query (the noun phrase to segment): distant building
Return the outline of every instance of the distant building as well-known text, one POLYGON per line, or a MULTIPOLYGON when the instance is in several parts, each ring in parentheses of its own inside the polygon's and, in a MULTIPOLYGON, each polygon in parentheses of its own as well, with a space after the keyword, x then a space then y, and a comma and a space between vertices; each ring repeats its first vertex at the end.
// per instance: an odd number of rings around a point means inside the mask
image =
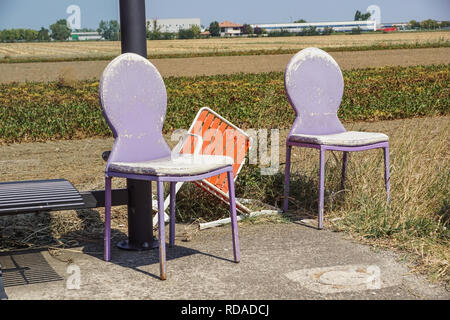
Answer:
POLYGON ((302 23, 296 23, 274 24, 258 24, 250 25, 254 28, 258 27, 259 28, 264 29, 269 32, 278 31, 287 31, 295 33, 300 32, 311 27, 315 27, 317 31, 321 31, 327 28, 333 28, 334 31, 339 32, 349 32, 356 28, 360 28, 361 31, 376 31, 376 21, 343 21, 341 22, 324 22, 302 23))
POLYGON ((201 32, 200 35, 202 37, 209 37, 211 36, 211 32, 206 30, 206 31, 201 32))
POLYGON ((405 30, 409 28, 409 23, 404 22, 406 23, 399 22, 401 23, 385 23, 381 25, 377 28, 377 30, 381 30, 390 29, 389 31, 392 31, 392 29, 399 30, 405 30))
POLYGON ((155 21, 157 27, 161 32, 176 33, 183 29, 189 29, 195 25, 201 28, 201 22, 200 18, 184 18, 180 19, 153 19, 147 20, 148 28, 152 32, 154 29, 155 21))
POLYGON ((103 37, 97 32, 73 32, 72 31, 70 40, 78 40, 82 41, 89 40, 103 40, 103 37))
POLYGON ((243 25, 242 25, 228 21, 224 21, 220 23, 219 22, 220 32, 220 36, 224 37, 227 36, 240 36, 242 33, 242 29, 243 25))

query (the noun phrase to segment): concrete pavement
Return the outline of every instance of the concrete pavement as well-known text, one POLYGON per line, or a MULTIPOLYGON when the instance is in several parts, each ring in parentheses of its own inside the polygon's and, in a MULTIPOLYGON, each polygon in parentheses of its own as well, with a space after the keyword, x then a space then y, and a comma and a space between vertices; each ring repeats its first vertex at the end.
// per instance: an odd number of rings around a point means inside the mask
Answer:
MULTIPOLYGON (((238 225, 241 247, 241 263, 235 264, 232 260, 232 246, 230 226, 219 227, 195 233, 190 243, 181 241, 183 226, 178 225, 176 246, 167 250, 167 261, 168 281, 159 281, 158 251, 130 252, 113 249, 111 262, 107 263, 102 260, 103 245, 100 241, 67 251, 53 257, 47 250, 40 253, 56 273, 56 281, 32 284, 6 287, 6 291, 10 299, 201 299, 251 299, 264 300, 268 299, 285 300, 310 299, 450 299, 450 294, 443 286, 429 283, 424 277, 411 274, 405 263, 399 261, 399 256, 389 251, 375 251, 369 247, 346 239, 343 234, 324 230, 320 231, 297 222, 252 224, 243 222, 238 225)), ((8 277, 13 277, 13 272, 5 272, 5 282, 8 283, 8 277)), ((0 260, 4 266, 8 256, 2 256, 0 260)))

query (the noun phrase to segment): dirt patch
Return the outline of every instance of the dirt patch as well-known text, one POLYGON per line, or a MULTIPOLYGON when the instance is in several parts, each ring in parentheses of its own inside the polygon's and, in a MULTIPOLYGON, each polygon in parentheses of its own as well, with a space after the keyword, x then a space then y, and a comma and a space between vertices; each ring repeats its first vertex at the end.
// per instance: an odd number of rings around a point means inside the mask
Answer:
MULTIPOLYGON (((292 55, 288 54, 281 55, 241 56, 207 57, 162 59, 151 59, 163 76, 187 76, 210 75, 240 73, 279 72, 284 70, 292 55)), ((368 67, 426 65, 435 64, 450 64, 450 48, 428 48, 426 49, 409 49, 345 52, 335 52, 331 53, 343 70, 368 67)), ((33 81, 38 82, 56 81, 70 74, 70 80, 77 80, 98 79, 109 61, 86 61, 82 62, 60 62, 34 63, 0 64, 1 83, 33 81)))

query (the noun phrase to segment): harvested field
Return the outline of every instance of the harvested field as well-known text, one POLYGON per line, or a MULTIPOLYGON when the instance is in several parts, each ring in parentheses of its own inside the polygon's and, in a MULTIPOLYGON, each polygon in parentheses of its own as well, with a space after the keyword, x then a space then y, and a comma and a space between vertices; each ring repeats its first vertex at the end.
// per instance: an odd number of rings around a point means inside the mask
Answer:
MULTIPOLYGON (((450 32, 427 32, 376 34, 346 35, 342 34, 327 36, 284 37, 212 39, 174 40, 158 40, 148 41, 148 55, 204 54, 236 52, 286 50, 291 49, 299 50, 311 46, 324 48, 339 47, 382 46, 388 47, 393 45, 406 44, 412 45, 430 43, 450 41, 450 32)), ((88 41, 84 42, 18 43, 0 43, 0 59, 23 59, 80 58, 94 58, 114 56, 120 54, 120 42, 104 41, 88 41)))
MULTIPOLYGON (((163 76, 191 76, 242 73, 278 72, 283 71, 293 54, 283 54, 281 55, 235 56, 213 57, 179 58, 169 59, 151 59, 163 76)), ((34 82, 44 82, 62 79, 70 81, 93 79, 98 79, 109 61, 79 61, 77 62, 59 62, 0 64, 0 83, 21 82, 29 81, 34 82)), ((341 52, 330 52, 343 70, 373 67, 392 66, 406 66, 440 64, 450 64, 450 48, 427 48, 425 49, 411 49, 341 52)))

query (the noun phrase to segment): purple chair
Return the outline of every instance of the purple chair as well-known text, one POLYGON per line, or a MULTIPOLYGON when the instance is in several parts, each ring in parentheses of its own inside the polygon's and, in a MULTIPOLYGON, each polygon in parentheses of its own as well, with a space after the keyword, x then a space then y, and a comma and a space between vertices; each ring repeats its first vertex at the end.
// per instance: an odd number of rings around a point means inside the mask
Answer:
POLYGON ((385 181, 387 193, 387 201, 390 202, 389 155, 389 139, 387 135, 379 133, 346 131, 339 119, 337 113, 343 96, 344 84, 342 73, 337 63, 329 54, 317 48, 306 48, 298 53, 290 60, 285 72, 285 89, 290 103, 296 114, 296 118, 287 138, 284 205, 284 211, 288 211, 289 182, 290 172, 291 150, 293 146, 320 149, 319 184, 319 202, 318 209, 319 217, 318 228, 323 229, 325 162, 325 152, 328 150, 343 151, 342 188, 344 188, 348 157, 348 152, 361 151, 379 148, 384 148, 385 170, 385 181))
POLYGON ((99 93, 103 114, 115 137, 115 141, 106 166, 105 175, 105 224, 104 255, 105 261, 110 261, 111 187, 111 179, 115 177, 139 180, 156 181, 157 185, 159 242, 160 276, 161 280, 166 280, 166 263, 163 182, 170 182, 170 245, 174 246, 175 232, 175 192, 176 182, 183 182, 200 180, 226 172, 229 189, 231 222, 234 254, 234 261, 238 263, 240 259, 233 173, 233 159, 223 156, 206 156, 198 154, 181 154, 171 151, 162 134, 167 104, 167 93, 162 77, 152 63, 137 54, 127 53, 119 56, 108 65, 103 73, 100 84, 99 93))

